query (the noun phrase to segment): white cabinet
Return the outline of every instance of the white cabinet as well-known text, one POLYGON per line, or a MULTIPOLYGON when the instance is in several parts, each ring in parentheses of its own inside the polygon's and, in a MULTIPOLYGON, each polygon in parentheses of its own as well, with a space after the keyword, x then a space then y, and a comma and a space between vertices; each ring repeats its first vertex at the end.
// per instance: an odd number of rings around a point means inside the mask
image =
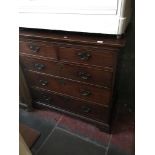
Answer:
POLYGON ((24 27, 37 28, 57 30, 75 31, 95 33, 115 34, 118 35, 124 33, 128 23, 130 15, 130 0, 20 0, 19 10, 20 24, 19 26, 24 27))
POLYGON ((84 14, 82 13, 89 14, 103 14, 107 13, 108 14, 116 14, 117 10, 118 4, 117 0, 20 0, 20 11, 23 12, 43 13, 75 13, 84 14))

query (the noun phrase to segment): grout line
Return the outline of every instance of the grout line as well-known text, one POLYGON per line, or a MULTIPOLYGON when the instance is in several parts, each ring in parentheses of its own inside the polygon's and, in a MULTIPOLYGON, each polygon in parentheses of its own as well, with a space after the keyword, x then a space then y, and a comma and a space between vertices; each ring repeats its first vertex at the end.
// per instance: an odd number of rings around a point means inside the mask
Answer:
POLYGON ((99 144, 96 142, 94 142, 87 138, 84 138, 80 136, 77 134, 71 132, 65 129, 61 128, 57 126, 56 128, 65 132, 79 138, 85 141, 93 144, 99 147, 101 147, 105 149, 106 149, 106 146, 99 144))
POLYGON ((109 140, 108 145, 106 149, 105 155, 108 155, 108 153, 111 141, 112 138, 112 134, 111 133, 109 140))
POLYGON ((46 138, 38 149, 39 150, 36 150, 35 154, 39 154, 38 153, 40 150, 44 145, 47 141, 50 136, 51 136, 58 125, 62 119, 63 118, 63 114, 56 123, 52 130, 46 138))

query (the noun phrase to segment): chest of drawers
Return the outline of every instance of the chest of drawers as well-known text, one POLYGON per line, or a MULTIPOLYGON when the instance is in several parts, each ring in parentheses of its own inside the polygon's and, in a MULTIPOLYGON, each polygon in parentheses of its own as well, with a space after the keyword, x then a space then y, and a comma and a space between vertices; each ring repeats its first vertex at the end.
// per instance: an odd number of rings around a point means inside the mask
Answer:
POLYGON ((20 57, 20 64, 22 67, 31 93, 34 106, 38 106, 42 108, 50 108, 58 110, 80 118, 85 120, 98 126, 106 131, 110 131, 110 124, 112 116, 112 109, 114 104, 115 82, 118 59, 120 48, 124 46, 124 39, 117 39, 112 36, 68 32, 30 29, 20 28, 20 41, 19 45, 20 57))

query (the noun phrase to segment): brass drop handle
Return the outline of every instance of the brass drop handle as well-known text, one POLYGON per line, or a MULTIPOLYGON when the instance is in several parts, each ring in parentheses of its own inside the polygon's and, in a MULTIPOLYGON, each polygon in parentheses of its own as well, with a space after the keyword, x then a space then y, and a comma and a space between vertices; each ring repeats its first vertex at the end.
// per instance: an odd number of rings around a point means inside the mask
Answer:
POLYGON ((78 56, 81 60, 88 60, 91 56, 92 55, 88 52, 80 52, 79 51, 78 56))
POLYGON ((46 66, 43 64, 36 63, 35 65, 34 63, 34 67, 38 70, 40 71, 41 70, 46 66))
POLYGON ((91 108, 87 106, 82 106, 82 111, 86 113, 89 113, 91 110, 91 108))
POLYGON ((46 86, 48 83, 49 82, 45 80, 41 80, 39 81, 42 86, 46 86))
POLYGON ((82 79, 84 80, 88 80, 91 76, 91 75, 85 72, 80 72, 82 71, 78 72, 78 76, 82 79))
POLYGON ((88 90, 81 90, 80 92, 82 96, 86 96, 86 97, 91 95, 91 92, 88 90))
POLYGON ((33 45, 29 45, 30 50, 34 53, 35 53, 39 52, 40 48, 40 47, 33 45))

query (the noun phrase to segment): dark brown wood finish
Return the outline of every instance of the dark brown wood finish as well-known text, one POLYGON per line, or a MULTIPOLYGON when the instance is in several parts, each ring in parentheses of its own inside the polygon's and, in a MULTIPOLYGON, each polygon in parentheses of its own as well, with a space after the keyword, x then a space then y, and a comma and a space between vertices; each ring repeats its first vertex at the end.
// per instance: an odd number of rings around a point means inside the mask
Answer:
POLYGON ((116 48, 115 50, 91 47, 92 46, 85 46, 69 44, 56 43, 50 42, 50 43, 42 41, 34 40, 27 40, 27 39, 23 41, 20 41, 20 53, 30 54, 31 56, 35 56, 44 57, 50 59, 59 59, 59 61, 72 63, 86 65, 94 66, 98 67, 102 67, 107 70, 112 70, 113 72, 113 69, 116 64, 117 55, 116 48), (95 60, 97 59, 98 61, 95 60))
POLYGON ((89 67, 77 65, 73 65, 68 63, 65 63, 57 61, 52 61, 35 58, 32 58, 32 56, 26 56, 21 55, 20 58, 21 63, 24 69, 29 70, 35 71, 48 74, 62 77, 87 83, 98 85, 101 87, 101 86, 111 88, 112 86, 112 82, 113 72, 105 69, 96 68, 95 71, 93 67, 89 67))
POLYGON ((20 41, 19 46, 19 52, 22 53, 23 53, 36 56, 43 57, 47 57, 51 59, 57 59, 57 55, 56 50, 57 52, 57 47, 51 44, 51 45, 46 44, 42 42, 36 41, 29 41, 25 40, 27 41, 20 41))
POLYGON ((79 63, 80 64, 86 64, 94 66, 98 66, 102 67, 106 69, 113 70, 113 67, 115 66, 116 56, 117 58, 117 53, 114 51, 107 50, 101 49, 96 49, 88 47, 89 46, 84 47, 84 46, 80 48, 76 47, 69 46, 67 47, 61 47, 63 46, 59 47, 59 59, 63 61, 79 63))
POLYGON ((67 95, 83 99, 84 100, 91 101, 102 105, 107 106, 110 104, 111 92, 109 89, 102 88, 98 88, 96 87, 78 83, 70 80, 58 77, 50 76, 43 74, 42 74, 35 72, 29 71, 25 71, 27 80, 29 83, 31 87, 38 87, 56 92, 67 95))
POLYGON ((21 28, 20 31, 20 62, 22 66, 32 95, 33 105, 41 107, 51 108, 62 111, 90 122, 98 125, 108 132, 110 128, 111 110, 113 106, 113 89, 115 81, 115 75, 119 50, 125 43, 124 38, 118 39, 109 35, 79 33, 75 33, 60 31, 54 31, 21 28))
POLYGON ((104 120, 105 123, 108 123, 109 117, 109 112, 108 108, 104 107, 104 108, 98 105, 88 104, 90 103, 82 101, 76 100, 74 98, 74 100, 69 97, 63 96, 48 92, 49 91, 44 91, 40 89, 38 89, 34 88, 36 89, 31 89, 33 98, 34 98, 35 102, 38 102, 46 104, 50 106, 54 106, 54 107, 63 109, 70 112, 74 112, 74 113, 82 115, 89 118, 97 120, 102 122, 104 120))

